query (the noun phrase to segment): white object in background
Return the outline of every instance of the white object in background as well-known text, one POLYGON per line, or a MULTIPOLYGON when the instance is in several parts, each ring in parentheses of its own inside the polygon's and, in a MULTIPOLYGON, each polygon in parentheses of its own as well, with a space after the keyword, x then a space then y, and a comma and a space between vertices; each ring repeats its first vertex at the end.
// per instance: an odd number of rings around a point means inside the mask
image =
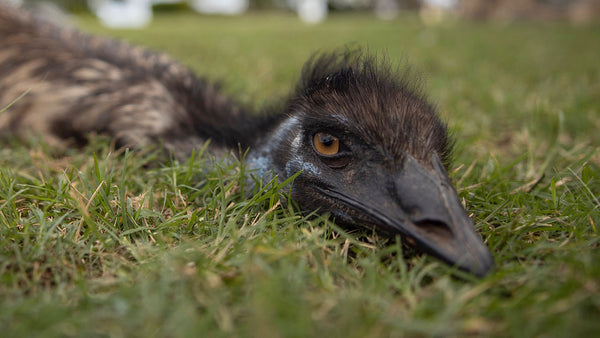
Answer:
POLYGON ((240 14, 246 11, 249 5, 249 0, 189 0, 189 5, 196 11, 207 14, 235 15, 240 14))
POLYGON ((375 2, 374 11, 376 16, 380 19, 387 20, 391 20, 397 17, 400 11, 399 3, 395 0, 378 0, 375 2))
POLYGON ((125 1, 105 0, 88 0, 88 6, 101 21, 103 25, 112 28, 139 28, 148 25, 152 19, 152 5, 150 0, 129 0, 125 1))
POLYGON ((427 6, 445 10, 454 8, 458 4, 458 0, 423 0, 422 2, 427 6))
POLYGON ((327 1, 325 0, 297 0, 297 12, 301 20, 308 23, 317 23, 323 21, 327 16, 328 12, 327 1))
MULTIPOLYGON (((113 28, 138 28, 146 26, 152 19, 152 5, 157 4, 167 4, 184 2, 185 0, 87 0, 88 6, 95 15, 99 18, 103 25, 113 28)), ((189 4, 195 11, 208 14, 214 14, 233 15, 240 14, 247 10, 249 4, 249 0, 186 0, 189 4)))

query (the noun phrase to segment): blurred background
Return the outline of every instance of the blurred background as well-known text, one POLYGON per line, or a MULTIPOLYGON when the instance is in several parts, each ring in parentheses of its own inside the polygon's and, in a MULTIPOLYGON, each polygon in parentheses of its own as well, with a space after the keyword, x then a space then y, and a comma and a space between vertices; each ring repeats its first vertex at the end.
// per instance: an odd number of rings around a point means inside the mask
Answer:
POLYGON ((52 1, 30 0, 8 0, 17 3, 25 2, 27 6, 45 10, 91 11, 105 25, 109 27, 122 28, 143 27, 151 22, 155 9, 161 10, 167 7, 192 10, 204 14, 229 15, 239 15, 249 11, 272 10, 295 12, 302 21, 309 23, 317 23, 327 19, 330 12, 349 11, 371 11, 380 19, 393 19, 404 11, 418 12, 422 19, 428 21, 437 21, 449 16, 472 19, 519 20, 529 19, 540 20, 565 20, 575 23, 585 23, 600 19, 600 0, 86 0, 56 0, 52 1))

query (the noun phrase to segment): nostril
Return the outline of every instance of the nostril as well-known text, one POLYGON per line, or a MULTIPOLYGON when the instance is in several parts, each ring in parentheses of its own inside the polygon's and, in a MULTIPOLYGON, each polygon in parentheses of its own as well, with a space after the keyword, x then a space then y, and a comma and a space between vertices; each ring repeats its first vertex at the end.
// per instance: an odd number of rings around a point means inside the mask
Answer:
POLYGON ((443 222, 436 220, 426 219, 415 221, 415 225, 420 229, 424 231, 428 234, 440 238, 453 238, 454 235, 450 228, 443 222))

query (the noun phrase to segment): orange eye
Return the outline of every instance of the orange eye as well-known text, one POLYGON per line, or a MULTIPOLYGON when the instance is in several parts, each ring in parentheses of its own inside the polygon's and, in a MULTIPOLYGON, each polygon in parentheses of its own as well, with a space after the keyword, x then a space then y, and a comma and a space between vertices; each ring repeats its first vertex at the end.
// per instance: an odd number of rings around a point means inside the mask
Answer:
POLYGON ((322 155, 329 156, 334 155, 338 153, 340 148, 340 143, 338 138, 332 135, 320 132, 315 134, 313 140, 314 146, 317 152, 322 155))

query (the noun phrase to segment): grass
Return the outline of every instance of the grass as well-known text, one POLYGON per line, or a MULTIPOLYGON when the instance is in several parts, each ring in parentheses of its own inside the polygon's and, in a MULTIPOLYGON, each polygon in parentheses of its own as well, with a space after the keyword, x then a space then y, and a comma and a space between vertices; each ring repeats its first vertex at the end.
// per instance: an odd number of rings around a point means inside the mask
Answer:
POLYGON ((600 68, 598 64, 600 26, 572 26, 561 23, 471 23, 450 21, 429 27, 410 15, 390 22, 376 21, 368 15, 338 15, 319 26, 307 26, 284 14, 252 13, 240 18, 218 18, 171 12, 157 15, 150 29, 138 31, 106 31, 88 17, 78 20, 87 31, 112 35, 168 52, 211 79, 221 79, 228 94, 256 107, 288 91, 303 62, 313 51, 351 44, 363 45, 396 61, 407 60, 426 75, 428 91, 459 138, 452 176, 480 232, 494 253, 497 267, 492 274, 481 280, 459 273, 428 256, 404 257, 401 244, 366 231, 349 233, 325 219, 301 217, 290 204, 282 205, 281 182, 266 182, 251 193, 245 185, 243 163, 221 163, 200 151, 189 162, 148 168, 154 154, 112 151, 108 139, 94 138, 88 148, 60 153, 38 141, 14 142, 0 149, 0 328, 4 336, 255 336, 506 336, 591 336, 600 332, 600 257, 598 229, 600 222, 600 110, 600 68))

